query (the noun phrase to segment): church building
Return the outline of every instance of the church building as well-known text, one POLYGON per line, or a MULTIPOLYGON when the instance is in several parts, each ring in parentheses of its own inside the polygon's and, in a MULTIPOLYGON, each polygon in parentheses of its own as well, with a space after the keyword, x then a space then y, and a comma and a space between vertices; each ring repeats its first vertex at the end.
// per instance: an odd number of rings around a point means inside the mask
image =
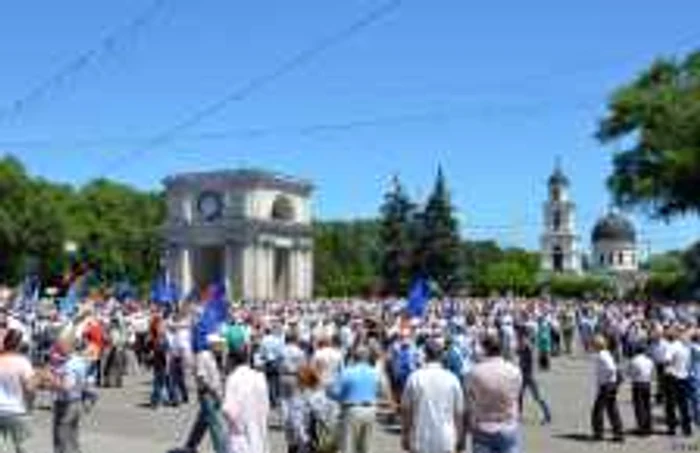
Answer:
POLYGON ((557 164, 554 171, 548 180, 548 198, 543 207, 544 232, 541 238, 541 266, 543 271, 555 273, 580 273, 582 261, 579 246, 579 238, 576 232, 575 213, 575 204, 570 198, 570 184, 569 180, 557 164))

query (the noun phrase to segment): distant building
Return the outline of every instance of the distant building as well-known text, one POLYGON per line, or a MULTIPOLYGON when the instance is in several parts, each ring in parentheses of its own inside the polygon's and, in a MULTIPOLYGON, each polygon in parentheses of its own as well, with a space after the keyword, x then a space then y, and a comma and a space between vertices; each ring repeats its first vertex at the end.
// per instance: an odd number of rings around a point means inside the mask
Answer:
POLYGON ((592 254, 590 262, 593 270, 616 273, 623 272, 636 272, 638 268, 638 257, 635 228, 631 221, 619 213, 611 212, 597 221, 591 234, 592 254))
POLYGON ((583 251, 576 231, 575 214, 575 205, 570 196, 570 182, 558 163, 548 180, 548 198, 544 204, 543 213, 544 226, 541 241, 541 269, 545 274, 589 272, 609 278, 620 292, 633 288, 644 276, 639 271, 639 261, 636 232, 634 225, 628 218, 617 212, 611 210, 596 222, 591 232, 591 245, 590 254, 583 251))
POLYGON ((543 271, 550 273, 580 273, 582 261, 579 246, 579 238, 576 232, 575 215, 575 204, 570 198, 569 188, 571 184, 558 163, 548 181, 548 198, 543 207, 544 232, 541 238, 541 266, 543 271))
POLYGON ((313 270, 311 215, 311 201, 312 185, 308 182, 260 170, 240 169, 173 175, 164 180, 167 204, 167 219, 163 228, 163 236, 166 246, 164 252, 168 280, 174 282, 184 294, 203 289, 211 283, 224 282, 229 294, 250 300, 292 299, 307 299, 312 296, 313 270))

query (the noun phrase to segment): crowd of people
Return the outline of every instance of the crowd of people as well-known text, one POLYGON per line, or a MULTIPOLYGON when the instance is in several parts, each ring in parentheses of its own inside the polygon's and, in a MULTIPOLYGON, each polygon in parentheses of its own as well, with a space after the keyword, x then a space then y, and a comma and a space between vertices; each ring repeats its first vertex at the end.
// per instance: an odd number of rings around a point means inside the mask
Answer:
POLYGON ((343 300, 295 302, 240 302, 214 308, 209 294, 196 303, 159 305, 94 298, 84 301, 76 312, 67 315, 54 308, 26 315, 5 307, 0 314, 0 429, 17 453, 25 453, 35 396, 41 391, 52 396, 54 452, 79 453, 81 419, 99 400, 100 388, 121 387, 127 374, 152 373, 151 409, 189 404, 196 399, 198 411, 181 449, 186 452, 197 452, 207 434, 215 453, 269 453, 268 427, 274 417, 283 426, 288 453, 370 453, 379 409, 401 427, 400 447, 413 453, 461 452, 471 443, 471 451, 502 453, 523 451, 522 412, 529 394, 538 405, 542 425, 550 424, 554 417, 537 374, 549 371, 557 357, 583 353, 591 355, 597 392, 591 408, 591 438, 602 441, 606 415, 613 431, 613 441, 624 442, 623 422, 617 400, 624 383, 629 381, 638 435, 654 433, 653 405, 663 405, 667 434, 689 436, 700 423, 700 312, 695 304, 608 303, 521 299, 514 298, 434 300, 422 318, 407 317, 403 300, 343 300))

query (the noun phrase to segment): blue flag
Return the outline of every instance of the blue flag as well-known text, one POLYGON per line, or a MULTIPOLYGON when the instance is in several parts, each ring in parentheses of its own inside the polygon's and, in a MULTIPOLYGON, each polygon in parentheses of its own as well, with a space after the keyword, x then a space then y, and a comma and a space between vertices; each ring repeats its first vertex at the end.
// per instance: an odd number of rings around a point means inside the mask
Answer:
POLYGON ((414 282, 409 292, 406 308, 408 315, 412 317, 423 317, 429 301, 431 291, 429 281, 426 277, 419 277, 414 282))
POLYGON ((86 276, 78 276, 71 284, 65 297, 59 302, 59 311, 64 315, 69 317, 75 314, 81 295, 83 284, 86 280, 86 276))

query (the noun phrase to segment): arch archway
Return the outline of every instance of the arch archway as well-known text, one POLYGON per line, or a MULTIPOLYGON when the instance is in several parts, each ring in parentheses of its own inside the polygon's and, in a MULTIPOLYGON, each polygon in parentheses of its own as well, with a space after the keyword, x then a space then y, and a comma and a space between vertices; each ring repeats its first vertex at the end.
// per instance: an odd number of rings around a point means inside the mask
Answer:
POLYGON ((563 272, 564 268, 564 254, 561 246, 557 245, 553 247, 552 256, 552 267, 555 272, 563 272))

